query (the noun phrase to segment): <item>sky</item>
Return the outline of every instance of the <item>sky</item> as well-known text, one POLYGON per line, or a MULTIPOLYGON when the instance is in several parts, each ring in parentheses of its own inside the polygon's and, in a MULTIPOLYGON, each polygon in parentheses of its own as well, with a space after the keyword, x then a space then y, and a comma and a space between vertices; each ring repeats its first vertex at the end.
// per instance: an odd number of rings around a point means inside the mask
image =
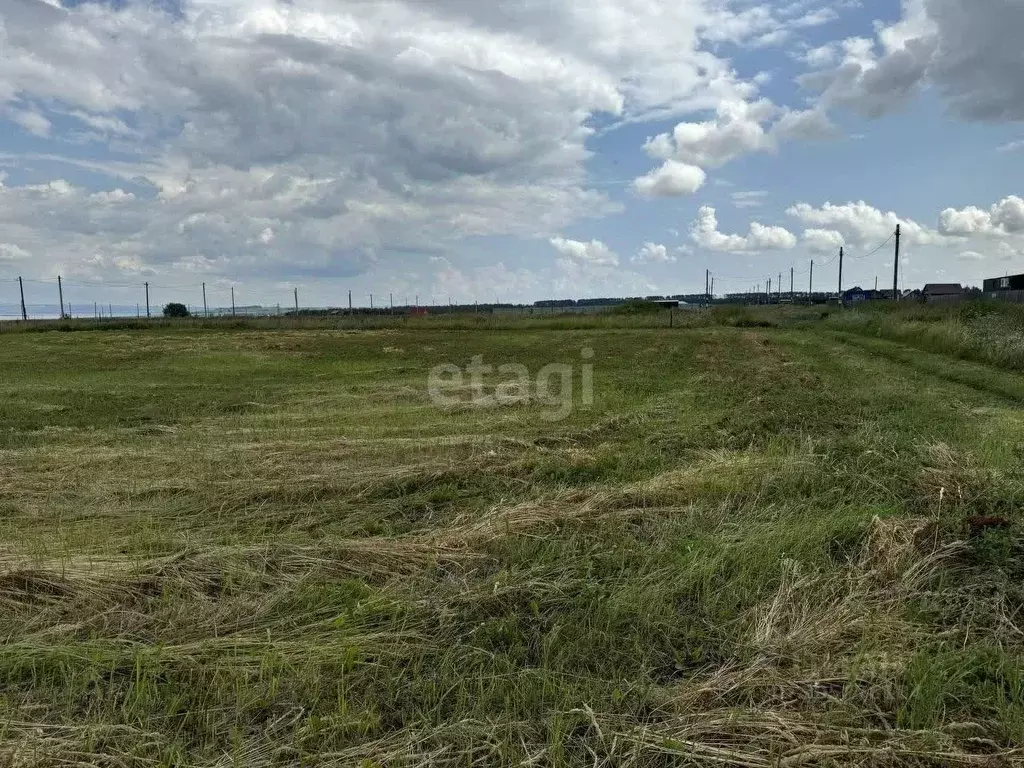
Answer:
POLYGON ((838 249, 845 249, 843 287, 892 286, 895 225, 902 227, 899 283, 956 282, 977 285, 986 277, 1024 272, 1024 46, 1024 2, 1012 0, 329 0, 0 0, 0 304, 15 302, 21 275, 28 303, 56 301, 56 275, 63 276, 67 301, 134 304, 150 282, 152 302, 200 303, 203 282, 211 305, 227 305, 233 285, 239 304, 291 305, 296 288, 305 307, 374 303, 519 302, 553 298, 703 293, 706 269, 714 275, 716 294, 791 281, 806 289, 812 259, 816 290, 838 286, 838 249))

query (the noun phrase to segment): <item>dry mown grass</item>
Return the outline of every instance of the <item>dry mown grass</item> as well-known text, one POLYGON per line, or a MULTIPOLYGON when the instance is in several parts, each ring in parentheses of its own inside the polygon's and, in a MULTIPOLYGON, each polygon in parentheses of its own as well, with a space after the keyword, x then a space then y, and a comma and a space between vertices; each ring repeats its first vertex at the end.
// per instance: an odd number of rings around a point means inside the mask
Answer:
MULTIPOLYGON (((422 401, 423 349, 524 356, 534 368, 582 341, 557 331, 482 338, 389 331, 386 340, 358 334, 177 335, 165 347, 156 333, 139 340, 146 363, 124 377, 112 402, 86 398, 95 376, 132 359, 103 343, 63 373, 67 407, 8 414, 0 460, 0 632, 0 763, 21 766, 456 765, 786 766, 819 765, 1006 765, 1024 762, 1024 682, 1020 673, 1024 566, 1014 504, 1022 475, 993 444, 1015 427, 1004 403, 981 391, 894 367, 877 358, 835 358, 833 341, 779 332, 711 328, 680 333, 614 331, 585 341, 601 350, 598 407, 554 426, 535 421, 530 409, 434 411, 422 401), (175 359, 184 347, 225 369, 208 371, 210 400, 194 404, 175 388, 175 359), (951 398, 963 403, 941 423, 933 418, 951 398), (386 387, 371 387, 381 369, 390 371, 386 387)), ((39 395, 32 372, 5 385, 25 401, 39 395)), ((0 339, 30 358, 33 333, 0 339)))

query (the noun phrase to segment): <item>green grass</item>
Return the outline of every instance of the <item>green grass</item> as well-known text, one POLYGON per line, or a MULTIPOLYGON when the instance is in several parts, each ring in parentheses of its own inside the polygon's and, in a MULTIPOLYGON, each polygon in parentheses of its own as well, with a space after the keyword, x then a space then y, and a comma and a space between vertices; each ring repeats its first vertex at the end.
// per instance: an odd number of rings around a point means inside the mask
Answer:
MULTIPOLYGON (((966 309, 830 311, 751 309, 641 316, 374 319, 357 328, 337 322, 180 323, 0 334, 0 633, 0 753, 9 765, 209 766, 730 765, 747 766, 1008 764, 1024 757, 1024 545, 1018 508, 1024 489, 1024 382, 1009 351, 993 357, 978 337, 949 335, 948 328, 974 327, 966 309), (581 364, 581 349, 594 349, 594 403, 557 422, 544 421, 542 405, 437 407, 427 395, 427 371, 439 363, 520 363, 533 372, 550 363, 581 364), (997 517, 1002 525, 971 537, 970 518, 997 517)), ((984 322, 1012 324, 1014 308, 984 322)))

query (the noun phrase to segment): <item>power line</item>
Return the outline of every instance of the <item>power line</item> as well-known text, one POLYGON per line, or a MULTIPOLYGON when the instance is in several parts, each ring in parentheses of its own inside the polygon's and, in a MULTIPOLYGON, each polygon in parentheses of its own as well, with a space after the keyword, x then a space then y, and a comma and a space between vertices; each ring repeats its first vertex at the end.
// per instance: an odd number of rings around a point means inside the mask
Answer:
POLYGON ((861 256, 852 256, 848 253, 846 258, 853 258, 859 260, 861 260, 869 258, 881 250, 892 241, 896 234, 894 231, 885 241, 871 251, 861 256))

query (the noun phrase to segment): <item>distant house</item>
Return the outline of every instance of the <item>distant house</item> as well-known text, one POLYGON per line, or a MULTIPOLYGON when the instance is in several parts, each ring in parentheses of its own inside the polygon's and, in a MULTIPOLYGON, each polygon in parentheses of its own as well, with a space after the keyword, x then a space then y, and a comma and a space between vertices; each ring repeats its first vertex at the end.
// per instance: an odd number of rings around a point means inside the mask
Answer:
POLYGON ((934 283, 925 285, 922 293, 926 302, 931 303, 941 303, 962 300, 965 296, 965 291, 962 285, 958 284, 946 284, 934 283))
POLYGON ((985 298, 1020 303, 1024 302, 1024 275, 1015 275, 986 279, 984 280, 982 296, 985 298))
POLYGON ((1015 291, 1024 290, 1024 275, 1015 275, 988 279, 984 280, 983 286, 983 290, 985 294, 997 293, 1001 291, 1015 291))
POLYGON ((901 295, 901 300, 906 301, 921 301, 924 295, 920 289, 913 289, 911 290, 904 290, 901 295))

